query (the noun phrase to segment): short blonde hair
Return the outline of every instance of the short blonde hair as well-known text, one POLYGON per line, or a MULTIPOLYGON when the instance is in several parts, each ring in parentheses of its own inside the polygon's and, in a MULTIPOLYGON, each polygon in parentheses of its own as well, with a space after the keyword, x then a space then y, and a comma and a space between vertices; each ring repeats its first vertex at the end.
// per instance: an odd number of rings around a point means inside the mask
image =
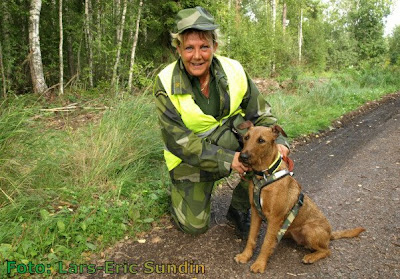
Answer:
POLYGON ((181 33, 171 33, 171 45, 174 47, 179 47, 183 42, 186 36, 190 34, 195 33, 199 34, 199 35, 201 39, 205 39, 214 45, 218 42, 218 30, 205 31, 194 29, 188 29, 181 33))

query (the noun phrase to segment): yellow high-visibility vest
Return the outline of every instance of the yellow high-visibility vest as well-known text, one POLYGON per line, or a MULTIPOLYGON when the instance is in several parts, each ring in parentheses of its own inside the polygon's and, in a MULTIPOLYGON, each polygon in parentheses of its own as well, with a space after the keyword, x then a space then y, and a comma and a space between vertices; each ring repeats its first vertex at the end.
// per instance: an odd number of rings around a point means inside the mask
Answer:
MULTIPOLYGON (((239 113, 243 113, 240 105, 248 87, 245 71, 239 62, 219 55, 214 55, 220 62, 228 80, 228 93, 230 96, 230 111, 228 115, 219 120, 217 120, 211 115, 204 114, 200 107, 195 103, 190 93, 186 94, 172 94, 172 83, 173 71, 176 65, 177 61, 170 64, 161 71, 158 75, 168 96, 180 115, 182 120, 187 128, 191 130, 198 136, 203 138, 209 135, 213 131, 224 123, 230 117, 239 113)), ((182 160, 167 150, 164 150, 164 155, 168 169, 171 170, 180 164, 182 160)))

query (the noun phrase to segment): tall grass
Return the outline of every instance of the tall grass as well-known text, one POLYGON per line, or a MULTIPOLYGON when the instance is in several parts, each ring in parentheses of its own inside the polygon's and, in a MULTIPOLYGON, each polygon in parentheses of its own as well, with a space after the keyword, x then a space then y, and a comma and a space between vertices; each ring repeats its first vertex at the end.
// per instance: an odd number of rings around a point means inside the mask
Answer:
POLYGON ((32 113, 26 114, 22 108, 11 107, 1 115, 1 139, 0 196, 0 262, 6 259, 24 262, 33 259, 39 261, 53 261, 79 259, 88 251, 96 250, 128 234, 133 234, 148 227, 150 223, 164 213, 167 205, 166 190, 169 184, 162 157, 162 146, 150 96, 141 96, 117 103, 115 107, 104 114, 99 123, 81 128, 77 131, 61 130, 43 130, 43 126, 37 125, 30 120, 32 113))
MULTIPOLYGON (((145 94, 139 96, 131 96, 121 100, 113 100, 113 106, 98 121, 81 127, 76 130, 47 128, 46 124, 49 120, 44 113, 37 119, 39 104, 20 99, 1 104, 0 109, 0 263, 7 259, 25 263, 29 262, 84 261, 91 252, 98 251, 127 235, 132 235, 147 228, 167 210, 168 202, 167 190, 170 182, 162 156, 162 144, 151 95, 145 94)), ((327 80, 320 82, 316 78, 313 84, 297 82, 297 90, 289 92, 281 91, 267 97, 286 132, 292 138, 327 128, 332 120, 349 111, 353 110, 367 101, 398 90, 400 86, 399 72, 369 70, 354 71, 333 75, 327 80)), ((0 272, 5 270, 0 265, 0 272)))

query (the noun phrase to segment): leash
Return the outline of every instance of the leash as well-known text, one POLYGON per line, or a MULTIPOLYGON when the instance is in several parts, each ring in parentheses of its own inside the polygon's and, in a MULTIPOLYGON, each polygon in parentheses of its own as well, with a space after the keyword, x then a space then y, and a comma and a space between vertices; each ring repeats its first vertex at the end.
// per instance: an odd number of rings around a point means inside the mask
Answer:
MULTIPOLYGON (((265 221, 267 220, 262 210, 261 192, 263 188, 289 175, 293 176, 293 162, 288 157, 284 158, 291 161, 290 167, 290 171, 286 169, 284 170, 277 171, 282 162, 282 156, 278 151, 278 156, 274 162, 266 169, 262 171, 252 171, 257 175, 264 177, 260 180, 253 176, 253 200, 256 208, 260 217, 265 221)), ((282 238, 293 221, 297 215, 303 203, 304 195, 301 191, 297 202, 292 208, 289 212, 277 236, 278 244, 282 238)))

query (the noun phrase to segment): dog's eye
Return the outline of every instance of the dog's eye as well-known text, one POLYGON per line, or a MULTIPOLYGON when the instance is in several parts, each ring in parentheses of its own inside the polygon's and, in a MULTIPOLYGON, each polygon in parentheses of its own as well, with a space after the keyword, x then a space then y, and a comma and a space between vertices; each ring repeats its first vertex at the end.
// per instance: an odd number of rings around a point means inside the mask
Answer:
POLYGON ((258 139, 258 143, 264 143, 266 141, 264 139, 260 138, 258 139))
POLYGON ((249 136, 247 134, 244 138, 245 141, 246 139, 246 142, 249 138, 249 136))

